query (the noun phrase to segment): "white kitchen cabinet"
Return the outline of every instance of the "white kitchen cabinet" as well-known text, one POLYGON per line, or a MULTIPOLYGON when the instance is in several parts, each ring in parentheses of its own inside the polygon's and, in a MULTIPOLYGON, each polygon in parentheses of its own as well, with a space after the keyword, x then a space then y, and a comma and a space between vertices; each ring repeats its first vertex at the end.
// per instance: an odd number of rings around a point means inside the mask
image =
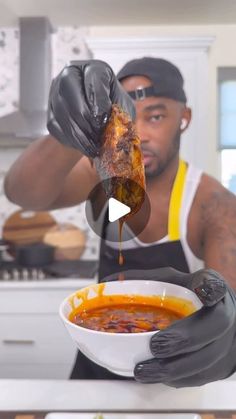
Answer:
POLYGON ((55 281, 55 286, 38 285, 35 289, 33 282, 26 288, 19 285, 15 287, 9 286, 0 287, 0 378, 17 378, 68 379, 76 354, 76 347, 64 326, 59 316, 58 310, 60 304, 65 297, 83 286, 78 280, 68 287, 62 287, 62 282, 58 289, 55 281))

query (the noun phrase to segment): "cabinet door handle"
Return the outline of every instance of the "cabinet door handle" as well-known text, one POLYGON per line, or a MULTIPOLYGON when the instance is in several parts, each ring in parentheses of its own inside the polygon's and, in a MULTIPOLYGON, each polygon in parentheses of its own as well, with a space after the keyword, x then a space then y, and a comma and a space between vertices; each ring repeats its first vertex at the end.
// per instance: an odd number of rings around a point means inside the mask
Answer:
POLYGON ((33 340, 21 339, 17 340, 19 339, 7 339, 3 340, 3 343, 7 345, 9 344, 10 345, 32 345, 36 342, 33 340))

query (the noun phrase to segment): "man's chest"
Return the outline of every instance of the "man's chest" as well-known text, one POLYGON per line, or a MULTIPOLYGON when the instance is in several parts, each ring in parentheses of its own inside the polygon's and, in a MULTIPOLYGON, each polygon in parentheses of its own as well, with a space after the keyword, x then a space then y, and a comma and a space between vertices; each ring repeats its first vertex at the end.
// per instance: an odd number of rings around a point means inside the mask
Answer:
MULTIPOLYGON (((195 256, 202 259, 203 253, 203 241, 202 239, 203 235, 201 219, 197 204, 194 201, 188 213, 184 211, 174 212, 172 215, 172 225, 176 223, 179 225, 179 238, 186 238, 188 244, 195 256)), ((158 203, 154 202, 151 206, 151 211, 150 216, 146 225, 142 232, 138 236, 139 240, 145 243, 152 243, 160 240, 170 234, 170 221, 169 202, 168 198, 158 203)), ((131 220, 127 223, 134 232, 137 227, 138 218, 137 220, 131 220)))
MULTIPOLYGON (((150 200, 151 206, 150 213, 144 228, 142 229, 141 233, 138 234, 138 238, 142 241, 146 243, 150 243, 158 241, 164 237, 168 234, 168 200, 161 199, 159 203, 155 201, 153 204, 150 200)), ((133 232, 138 231, 140 232, 140 229, 138 227, 142 221, 141 217, 137 216, 130 219, 127 223, 133 232)))

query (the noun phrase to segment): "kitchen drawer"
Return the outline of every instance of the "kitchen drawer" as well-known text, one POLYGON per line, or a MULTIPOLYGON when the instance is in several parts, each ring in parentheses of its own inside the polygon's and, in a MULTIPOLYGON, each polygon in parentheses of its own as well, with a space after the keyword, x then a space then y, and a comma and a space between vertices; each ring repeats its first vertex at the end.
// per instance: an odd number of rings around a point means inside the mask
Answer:
POLYGON ((52 363, 69 362, 74 357, 76 350, 75 345, 70 337, 58 315, 31 315, 0 315, 0 363, 6 362, 7 363, 52 363))
POLYGON ((58 313, 59 307, 64 298, 76 291, 76 287, 75 289, 51 290, 46 289, 44 290, 14 290, 10 290, 0 289, 0 314, 8 313, 6 314, 15 313, 58 313))
POLYGON ((73 360, 71 363, 67 363, 63 364, 63 363, 47 365, 37 364, 0 364, 0 379, 68 379, 70 375, 73 364, 73 360))

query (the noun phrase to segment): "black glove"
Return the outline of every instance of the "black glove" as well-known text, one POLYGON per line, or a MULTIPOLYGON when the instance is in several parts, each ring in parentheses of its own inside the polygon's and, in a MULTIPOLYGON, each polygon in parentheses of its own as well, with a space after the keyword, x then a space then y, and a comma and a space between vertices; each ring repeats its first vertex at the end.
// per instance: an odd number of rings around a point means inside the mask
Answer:
POLYGON ((49 97, 48 122, 47 126, 50 133, 63 144, 78 149, 87 156, 93 158, 99 154, 100 140, 103 129, 110 115, 112 104, 117 104, 134 119, 135 115, 135 109, 132 100, 122 87, 116 78, 110 66, 104 62, 95 60, 73 62, 71 65, 65 67, 59 75, 53 80, 50 91, 49 97))
MULTIPOLYGON (((137 271, 133 270, 124 272, 126 279, 134 279, 157 280, 183 286, 194 291, 203 303, 203 307, 193 314, 174 323, 169 327, 155 334, 151 339, 150 346, 154 358, 137 364, 134 371, 135 379, 143 383, 163 383, 174 387, 197 386, 213 381, 226 378, 236 370, 236 302, 235 293, 218 273, 210 269, 204 269, 191 274, 182 273, 171 268, 164 268, 151 270, 137 271)), ((115 279, 111 275, 108 279, 115 279)))

